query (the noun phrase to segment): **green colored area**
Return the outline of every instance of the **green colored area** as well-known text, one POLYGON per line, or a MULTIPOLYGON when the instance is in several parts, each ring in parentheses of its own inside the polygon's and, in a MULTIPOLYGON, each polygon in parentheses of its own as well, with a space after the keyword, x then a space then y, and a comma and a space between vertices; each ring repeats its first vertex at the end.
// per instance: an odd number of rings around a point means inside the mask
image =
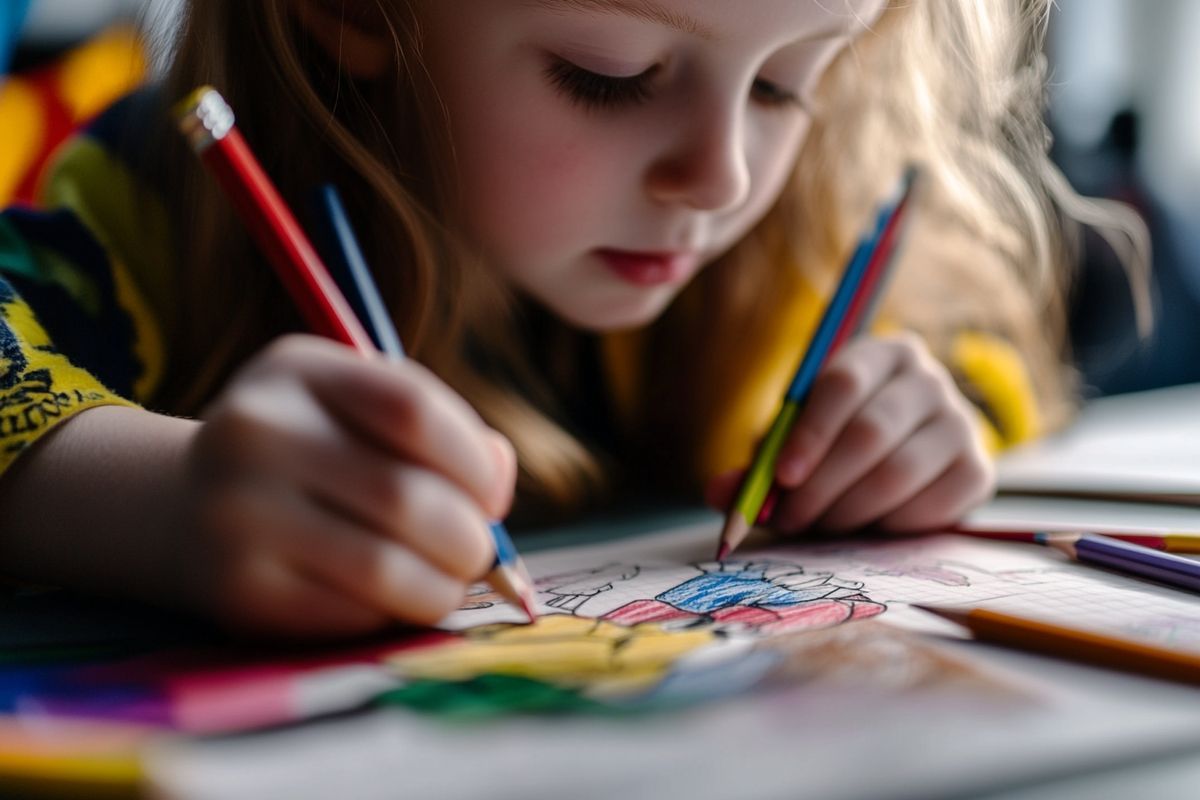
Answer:
POLYGON ((420 679, 380 696, 376 702, 386 705, 399 705, 423 712, 456 719, 478 719, 502 715, 594 712, 613 713, 612 707, 583 696, 579 691, 524 677, 498 674, 478 676, 464 681, 420 679))

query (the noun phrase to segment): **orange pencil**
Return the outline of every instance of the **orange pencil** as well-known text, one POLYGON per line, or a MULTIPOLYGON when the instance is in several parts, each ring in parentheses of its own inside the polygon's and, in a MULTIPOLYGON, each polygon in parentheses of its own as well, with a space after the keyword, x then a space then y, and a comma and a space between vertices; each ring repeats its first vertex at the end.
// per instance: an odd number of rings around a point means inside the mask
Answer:
POLYGON ((1200 685, 1200 654, 1189 653, 1022 617, 981 608, 964 610, 913 604, 914 607, 966 627, 979 640, 1082 662, 1187 683, 1200 685))

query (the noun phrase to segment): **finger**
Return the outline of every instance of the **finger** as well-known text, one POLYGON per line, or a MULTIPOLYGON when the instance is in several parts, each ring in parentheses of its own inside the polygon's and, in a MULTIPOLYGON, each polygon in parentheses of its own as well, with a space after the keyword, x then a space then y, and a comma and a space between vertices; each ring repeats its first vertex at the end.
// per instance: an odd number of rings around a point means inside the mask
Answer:
POLYGON ((947 529, 957 523, 966 513, 989 499, 994 492, 995 482, 993 465, 986 457, 964 456, 955 461, 943 474, 900 507, 880 518, 877 523, 880 528, 897 533, 947 529))
POLYGON ((303 638, 363 635, 380 629, 392 621, 390 616, 320 582, 307 577, 276 559, 260 557, 240 560, 232 573, 214 585, 213 600, 215 616, 229 629, 245 634, 303 638))
POLYGON ((497 431, 488 429, 488 442, 500 467, 498 481, 502 487, 506 488, 501 505, 496 508, 486 508, 491 519, 504 519, 510 512, 515 493, 515 487, 518 474, 518 462, 515 449, 507 437, 497 431))
POLYGON ((511 500, 511 486, 504 483, 507 464, 501 462, 491 438, 495 434, 459 395, 414 360, 398 363, 355 356, 343 347, 327 343, 319 348, 306 341, 300 344, 286 343, 280 346, 302 348, 302 367, 303 378, 323 406, 366 441, 391 454, 417 462, 455 482, 490 514, 500 515, 511 500))
POLYGON ((863 480, 945 405, 945 391, 940 381, 931 374, 917 371, 903 374, 879 390, 845 426, 824 458, 800 487, 787 494, 775 516, 778 525, 792 530, 807 526, 824 513, 854 485, 863 480))
POLYGON ((365 530, 299 493, 282 489, 270 495, 261 491, 247 492, 231 501, 242 530, 254 531, 258 549, 275 555, 280 561, 347 598, 388 617, 420 624, 432 624, 459 606, 466 590, 465 582, 445 574, 407 548, 365 530))
POLYGON ((354 500, 361 509, 365 504, 373 515, 373 529, 389 539, 402 544, 449 575, 464 580, 477 580, 488 571, 495 559, 496 551, 489 524, 473 501, 457 485, 426 469, 403 465, 369 476, 366 483, 348 489, 356 494, 354 500))
POLYGON ((969 444, 964 424, 957 417, 948 414, 941 416, 918 430, 846 491, 821 515, 816 524, 823 529, 841 531, 862 527, 906 503, 945 472, 969 444))
POLYGON ((817 378, 801 413, 781 451, 777 462, 776 477, 782 487, 794 488, 804 482, 815 466, 823 460, 843 428, 868 399, 899 369, 914 358, 915 348, 906 337, 891 340, 863 339, 853 341, 835 355, 817 378))
POLYGON ((291 442, 300 487, 325 506, 348 517, 382 537, 406 545, 447 574, 465 580, 476 580, 488 570, 495 558, 495 548, 487 520, 474 501, 455 484, 423 468, 406 464, 364 445, 316 436, 291 442))

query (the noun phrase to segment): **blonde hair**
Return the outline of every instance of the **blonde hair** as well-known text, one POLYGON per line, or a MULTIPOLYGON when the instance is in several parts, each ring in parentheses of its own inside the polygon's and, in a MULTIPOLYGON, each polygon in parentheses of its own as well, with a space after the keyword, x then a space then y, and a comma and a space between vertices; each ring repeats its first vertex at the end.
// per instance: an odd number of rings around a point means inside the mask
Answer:
POLYGON ((1080 198, 1048 158, 1049 135, 1042 118, 1046 62, 1041 50, 1052 0, 889 0, 880 18, 840 54, 821 79, 813 121, 789 183, 771 212, 745 240, 703 274, 657 326, 669 337, 663 352, 704 352, 703 362, 660 359, 651 370, 671 372, 663 379, 683 389, 648 428, 669 439, 661 447, 702 460, 698 432, 714 430, 734 399, 735 387, 759 368, 744 359, 780 336, 787 307, 804 284, 827 291, 873 208, 891 189, 907 163, 919 163, 924 174, 911 229, 880 315, 892 324, 919 332, 943 361, 950 361, 956 333, 967 329, 993 334, 1015 345, 1030 371, 1045 432, 1068 421, 1077 403, 1077 378, 1068 363, 1064 296, 1070 277, 1079 222, 1095 226, 1126 262, 1143 326, 1148 322, 1149 237, 1138 215, 1122 204, 1080 198))
MULTIPOLYGON (((680 474, 663 463, 685 464, 723 411, 721 385, 734 385, 747 371, 744 354, 776 333, 774 315, 803 282, 828 283, 871 207, 910 160, 924 164, 929 178, 919 217, 936 237, 915 231, 884 314, 925 334, 937 348, 951 329, 968 325, 999 331, 1018 345, 1034 369, 1043 403, 1061 419, 1070 405, 1071 383, 1061 360, 1065 225, 1061 200, 1069 192, 1048 162, 1041 118, 1041 33, 1048 0, 907 0, 891 3, 877 24, 839 57, 822 80, 816 117, 789 184, 776 204, 750 235, 704 272, 645 334, 643 411, 638 429, 642 465, 655 474, 680 474), (952 286, 957 312, 928 306, 952 286), (932 245, 958 241, 955 251, 935 255, 932 245)), ((172 101, 204 82, 219 87, 239 115, 239 125, 290 203, 300 208, 311 188, 335 175, 407 349, 465 395, 489 422, 510 437, 520 455, 522 496, 559 509, 579 503, 600 487, 604 471, 592 453, 557 422, 556 381, 538 369, 523 346, 508 292, 454 236, 453 162, 441 107, 422 67, 418 25, 404 2, 357 3, 393 34, 396 68, 374 82, 351 80, 305 35, 289 9, 293 0, 206 0, 190 4, 165 89, 172 101)), ((175 411, 194 412, 237 366, 274 335, 300 324, 269 270, 250 266, 259 261, 240 224, 172 132, 163 131, 157 167, 172 188, 167 193, 182 265, 175 316, 168 321, 174 370, 162 398, 175 411)))

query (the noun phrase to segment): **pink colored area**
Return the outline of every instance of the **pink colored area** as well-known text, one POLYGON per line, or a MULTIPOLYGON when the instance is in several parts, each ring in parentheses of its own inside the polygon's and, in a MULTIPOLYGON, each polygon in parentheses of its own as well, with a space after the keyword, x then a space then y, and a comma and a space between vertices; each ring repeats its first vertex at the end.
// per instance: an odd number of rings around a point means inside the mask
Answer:
MULTIPOLYGON (((450 633, 430 632, 406 638, 354 647, 307 649, 286 654, 269 650, 255 651, 226 647, 170 651, 79 669, 69 676, 69 685, 76 690, 87 689, 87 696, 110 694, 124 687, 137 687, 142 690, 121 702, 145 705, 152 699, 161 710, 153 720, 143 713, 135 718, 190 733, 234 732, 298 721, 311 715, 296 702, 307 681, 314 681, 351 666, 377 664, 396 652, 439 645, 457 637, 450 633)), ((102 709, 82 713, 109 718, 134 718, 114 707, 115 699, 102 709)), ((52 714, 57 701, 52 696, 41 701, 52 714)))
POLYGON ((208 733, 244 730, 293 722, 306 718, 310 714, 297 702, 305 681, 315 680, 351 666, 379 663, 386 657, 395 653, 439 645, 457 637, 444 633, 429 633, 415 638, 351 651, 329 653, 289 660, 274 660, 215 669, 211 667, 183 671, 167 677, 163 682, 172 716, 172 728, 193 733, 208 733))
POLYGON ((884 605, 862 598, 822 599, 789 606, 729 606, 705 615, 684 611, 659 600, 637 600, 606 614, 604 619, 624 625, 634 625, 645 622, 666 623, 685 620, 737 626, 765 633, 823 628, 877 615, 886 609, 884 605))

